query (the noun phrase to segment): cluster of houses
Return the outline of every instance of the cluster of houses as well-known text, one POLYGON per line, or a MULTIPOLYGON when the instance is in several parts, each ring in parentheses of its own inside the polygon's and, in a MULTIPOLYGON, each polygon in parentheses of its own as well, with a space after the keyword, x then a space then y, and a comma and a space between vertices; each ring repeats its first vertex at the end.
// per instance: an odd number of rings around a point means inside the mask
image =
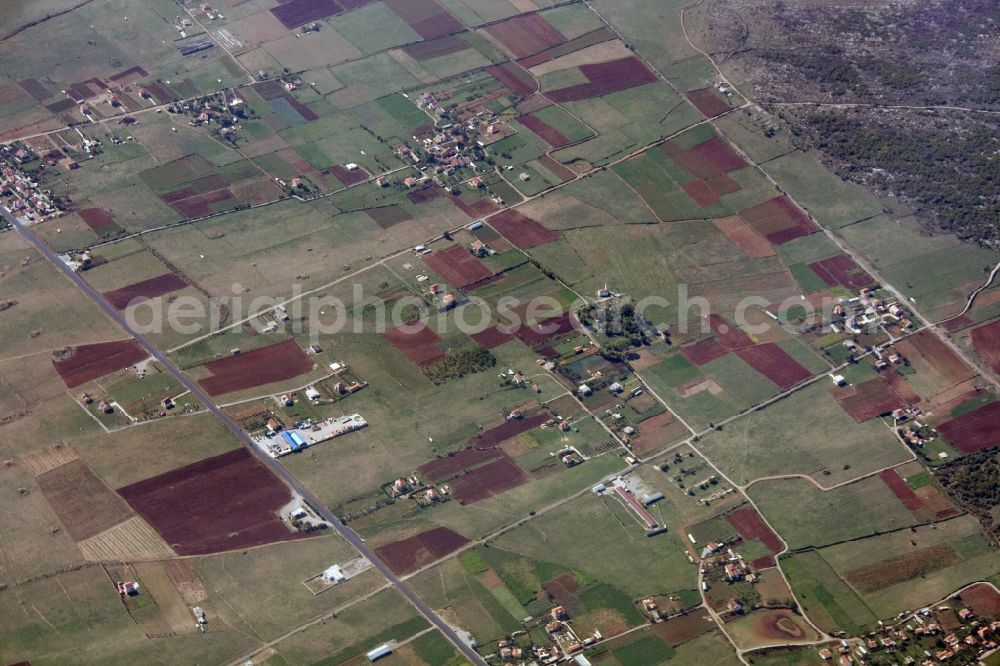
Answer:
POLYGON ((399 477, 392 482, 383 486, 383 490, 392 499, 414 499, 420 506, 428 506, 446 500, 450 493, 447 485, 437 487, 425 484, 416 474, 408 477, 399 477))
POLYGON ((602 632, 595 630, 592 634, 582 637, 577 634, 570 622, 570 617, 565 607, 558 605, 551 609, 547 615, 538 622, 543 623, 545 632, 552 643, 545 646, 536 644, 527 630, 519 631, 499 640, 497 644, 497 653, 486 658, 497 658, 504 663, 519 663, 554 664, 577 656, 575 663, 580 664, 587 662, 579 653, 603 639, 602 632))
POLYGON ((861 666, 868 663, 882 663, 887 661, 906 665, 935 666, 942 663, 975 663, 1000 646, 1000 620, 981 618, 968 608, 955 608, 945 605, 932 610, 927 608, 913 615, 905 625, 887 626, 859 638, 841 640, 835 644, 824 646, 817 651, 821 659, 844 666, 861 666))
MULTIPOLYGON (((858 334, 865 332, 869 327, 893 324, 897 325, 902 329, 908 329, 914 327, 908 310, 897 302, 876 295, 876 292, 868 288, 860 289, 859 295, 844 302, 834 306, 832 313, 835 319, 841 319, 845 330, 858 334)), ((832 332, 840 332, 840 326, 835 322, 830 324, 832 332)))
POLYGON ((37 180, 23 171, 19 167, 40 158, 28 146, 19 142, 6 146, 0 147, 0 203, 17 217, 27 223, 36 223, 61 216, 63 211, 57 201, 53 200, 50 191, 43 189, 37 180))

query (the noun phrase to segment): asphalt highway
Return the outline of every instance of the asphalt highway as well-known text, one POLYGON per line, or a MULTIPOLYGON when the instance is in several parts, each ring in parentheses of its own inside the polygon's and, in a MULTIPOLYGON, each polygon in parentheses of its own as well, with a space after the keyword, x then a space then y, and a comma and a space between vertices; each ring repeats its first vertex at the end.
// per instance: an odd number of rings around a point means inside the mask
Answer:
POLYGON ((485 661, 432 609, 375 554, 358 534, 343 524, 330 510, 279 463, 258 448, 247 433, 227 414, 222 410, 197 382, 192 380, 162 351, 154 345, 143 335, 132 328, 122 314, 118 311, 96 290, 69 266, 25 225, 0 205, 0 214, 49 262, 92 300, 113 320, 134 339, 168 372, 215 416, 263 464, 306 502, 325 520, 361 555, 368 559, 376 570, 461 652, 471 663, 485 666, 485 661))

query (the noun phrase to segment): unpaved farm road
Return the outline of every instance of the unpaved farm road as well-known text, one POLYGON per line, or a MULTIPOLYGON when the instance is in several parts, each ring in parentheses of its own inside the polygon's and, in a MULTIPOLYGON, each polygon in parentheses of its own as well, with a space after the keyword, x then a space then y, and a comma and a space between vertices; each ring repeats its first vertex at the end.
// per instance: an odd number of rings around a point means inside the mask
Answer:
POLYGON ((263 453, 253 442, 250 437, 197 383, 184 374, 167 355, 129 325, 126 319, 115 309, 88 283, 59 258, 49 247, 7 210, 0 205, 0 213, 43 257, 93 301, 106 314, 134 339, 168 372, 199 401, 260 461, 277 477, 304 500, 346 540, 358 553, 369 560, 377 571, 461 652, 471 663, 484 666, 486 662, 432 609, 377 556, 358 534, 343 524, 325 505, 274 459, 263 453))

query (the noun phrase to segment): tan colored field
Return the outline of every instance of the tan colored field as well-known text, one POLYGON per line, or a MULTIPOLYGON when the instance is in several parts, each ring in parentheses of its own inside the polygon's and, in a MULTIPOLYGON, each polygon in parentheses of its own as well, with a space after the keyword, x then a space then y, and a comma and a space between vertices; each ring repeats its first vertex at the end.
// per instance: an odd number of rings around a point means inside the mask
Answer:
POLYGON ((540 8, 531 0, 508 0, 509 4, 522 13, 536 11, 540 8))
POLYGON ((107 561, 136 560, 171 557, 176 554, 149 525, 140 516, 134 516, 78 544, 86 559, 93 561, 107 561))
POLYGON ((545 74, 586 64, 605 62, 631 56, 632 52, 621 42, 617 40, 612 40, 590 46, 533 67, 528 70, 537 77, 545 74))
POLYGON ((713 224, 726 235, 727 239, 742 250, 748 257, 757 258, 771 256, 775 254, 774 248, 769 242, 737 216, 730 217, 713 220, 713 224))
POLYGON ((164 563, 165 571, 186 603, 192 605, 202 602, 207 598, 207 592, 195 570, 193 561, 189 559, 182 559, 178 560, 172 560, 164 563))
POLYGON ((65 528, 75 540, 80 541, 99 534, 133 515, 126 502, 103 483, 82 461, 76 460, 39 475, 36 481, 65 528))
POLYGON ((32 475, 36 477, 79 458, 72 448, 64 444, 57 444, 52 447, 27 454, 22 458, 22 462, 30 471, 32 475))

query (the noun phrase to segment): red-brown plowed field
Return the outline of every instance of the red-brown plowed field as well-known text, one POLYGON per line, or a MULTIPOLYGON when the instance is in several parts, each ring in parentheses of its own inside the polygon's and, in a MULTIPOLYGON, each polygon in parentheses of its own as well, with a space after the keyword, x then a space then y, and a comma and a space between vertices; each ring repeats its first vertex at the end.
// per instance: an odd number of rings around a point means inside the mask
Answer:
POLYGON ((718 315, 713 314, 708 317, 708 323, 711 330, 718 338, 721 343, 726 347, 731 350, 752 346, 754 343, 742 330, 726 321, 725 319, 718 315))
POLYGON ((425 263, 451 285, 461 288, 492 276, 492 271, 462 245, 454 245, 446 249, 434 252, 425 258, 425 263))
POLYGON ((464 546, 468 541, 465 537, 445 527, 438 527, 405 539, 387 544, 374 550, 396 575, 405 575, 411 573, 446 556, 464 546))
POLYGON ((728 142, 720 137, 715 137, 693 147, 689 150, 702 156, 723 172, 729 172, 741 169, 748 166, 747 162, 734 150, 728 142))
POLYGON ((538 162, 546 169, 558 177, 561 182, 566 182, 575 178, 576 174, 553 158, 548 155, 543 155, 538 158, 538 162))
POLYGON ((975 329, 971 332, 971 340, 975 349, 990 366, 996 372, 1000 373, 1000 320, 975 329))
POLYGON ((567 333, 574 330, 574 323, 570 314, 563 314, 533 325, 520 325, 513 334, 528 346, 533 346, 541 343, 553 337, 567 333))
POLYGON ((704 180, 693 180, 682 184, 681 187, 691 200, 700 207, 710 206, 719 203, 719 197, 704 180))
POLYGON ((906 381, 903 377, 890 368, 880 373, 880 375, 888 384, 893 390, 907 405, 912 406, 919 404, 922 399, 906 381))
POLYGON ((292 498, 289 490, 243 447, 230 452, 194 463, 119 489, 119 494, 181 555, 205 554, 294 539, 304 535, 290 531, 275 513, 292 498))
POLYGON ((211 372, 212 376, 197 381, 210 395, 214 396, 293 378, 312 370, 314 364, 305 354, 295 340, 288 340, 209 362, 201 366, 211 372))
POLYGON ((742 348, 735 352, 741 359, 783 389, 788 389, 811 376, 810 371, 796 361, 776 343, 764 343, 758 345, 742 348))
POLYGON ((989 585, 980 583, 972 586, 961 592, 960 597, 962 603, 978 615, 986 617, 995 617, 1000 614, 1000 594, 994 588, 989 585))
POLYGON ((1000 402, 994 402, 942 424, 938 428, 939 432, 949 441, 965 453, 970 453, 983 449, 995 446, 1000 446, 1000 402))
POLYGON ((656 81, 656 75, 638 58, 629 56, 616 60, 600 63, 580 65, 579 69, 587 78, 589 82, 551 91, 545 94, 549 99, 558 103, 583 100, 613 93, 656 81))
POLYGON ((693 364, 700 366, 725 355, 730 351, 722 344, 714 339, 709 339, 685 346, 680 349, 681 355, 693 364))
POLYGON ((461 505, 467 505, 500 494, 529 481, 530 477, 518 466, 507 458, 503 458, 477 468, 450 483, 450 493, 461 505))
POLYGON ((497 65, 493 65, 486 68, 487 72, 514 93, 521 97, 532 94, 537 88, 537 82, 529 73, 515 63, 509 62, 497 65))
POLYGON ((515 338, 512 334, 502 331, 497 326, 493 326, 478 333, 469 335, 477 344, 487 349, 493 349, 515 338))
POLYGON ((419 330, 413 331, 406 327, 400 327, 389 330, 382 334, 390 344, 416 364, 422 366, 426 366, 441 360, 446 355, 435 346, 440 341, 440 337, 432 330, 424 325, 419 330))
POLYGON ((758 258, 773 256, 775 251, 772 245, 758 233, 739 218, 735 216, 713 220, 713 224, 725 235, 727 239, 735 245, 749 257, 758 258))
MULTIPOLYGON (((739 533, 744 540, 759 539, 769 550, 773 556, 784 548, 784 544, 778 536, 763 520, 758 512, 753 507, 745 507, 727 514, 727 519, 739 533)), ((755 568, 764 568, 774 565, 773 557, 764 557, 752 563, 755 568)))
POLYGON ((688 99, 702 114, 708 118, 713 118, 727 111, 731 108, 728 102, 719 97, 711 88, 705 88, 688 92, 686 95, 688 99))
POLYGON ((364 169, 360 167, 354 170, 350 170, 345 166, 337 165, 330 168, 335 177, 346 186, 357 184, 366 181, 370 176, 364 169))
POLYGON ((602 27, 576 38, 540 52, 518 61, 520 65, 526 68, 530 68, 557 58, 597 44, 616 39, 614 34, 607 26, 602 27))
POLYGON ((834 389, 832 393, 846 413, 859 423, 891 412, 906 405, 903 401, 882 378, 875 378, 859 384, 838 389, 834 389))
POLYGON ((944 376, 949 382, 956 384, 971 378, 976 374, 948 346, 929 330, 924 330, 908 338, 907 342, 918 351, 930 365, 944 376))
POLYGON ((478 448, 483 449, 494 446, 514 437, 537 427, 546 422, 550 417, 548 413, 543 413, 516 419, 507 420, 503 424, 484 431, 470 440, 471 444, 478 448))
POLYGON ((813 222, 786 197, 783 195, 740 212, 738 216, 773 244, 781 244, 797 238, 811 234, 817 230, 813 222))
POLYGON ((529 249, 561 238, 560 232, 550 230, 546 228, 532 218, 528 217, 513 209, 507 209, 495 215, 489 219, 489 224, 518 248, 529 249))
POLYGON ((721 168, 703 155, 691 149, 686 149, 673 142, 667 142, 660 145, 661 151, 680 167, 699 179, 706 179, 725 173, 721 168))
POLYGON ((419 474, 430 483, 436 483, 449 478, 465 470, 504 456, 503 452, 495 447, 484 448, 470 447, 429 462, 418 467, 419 474))
POLYGON ((271 13, 287 28, 293 29, 312 21, 329 17, 342 11, 342 7, 334 0, 290 0, 271 9, 271 13))
POLYGON ((134 339, 84 345, 73 348, 72 356, 61 360, 53 360, 53 365, 68 388, 72 388, 132 365, 146 358, 148 355, 134 339))
POLYGON ((465 201, 459 196, 453 195, 449 195, 451 202, 465 214, 470 218, 476 218, 481 217, 498 210, 497 205, 490 199, 480 199, 470 204, 465 201))
POLYGON ((367 215, 373 219, 382 229, 387 229, 403 222, 408 221, 413 219, 409 212, 404 208, 397 204, 390 205, 366 210, 367 215))
POLYGON ((135 66, 110 76, 110 81, 120 82, 126 79, 140 78, 144 78, 149 75, 148 71, 139 66, 135 66))
POLYGON ((408 55, 419 61, 429 60, 435 58, 458 53, 469 48, 469 43, 456 36, 452 35, 435 40, 416 43, 403 47, 404 52, 408 55))
POLYGON ((556 46, 566 41, 565 37, 539 14, 535 13, 515 17, 489 26, 484 29, 488 34, 498 41, 517 58, 523 58, 556 46))
POLYGON ((810 269, 829 286, 839 286, 854 290, 874 284, 872 277, 859 267, 853 259, 843 254, 809 264, 810 269))
POLYGON ((571 142, 557 130, 540 119, 531 115, 522 115, 517 118, 518 122, 530 130, 541 138, 552 147, 557 148, 567 145, 571 142))
POLYGON ((410 202, 418 205, 445 195, 441 190, 442 189, 429 185, 428 185, 420 189, 413 191, 407 193, 407 198, 410 202))
POLYGON ((464 30, 465 26, 434 0, 384 0, 384 4, 390 8, 424 39, 432 39, 464 30))
POLYGON ((88 208, 78 211, 79 215, 83 220, 92 230, 97 231, 104 227, 115 224, 115 220, 101 208, 88 208))
POLYGON ((697 610, 692 613, 675 617, 653 625, 649 631, 668 644, 674 647, 710 631, 716 628, 716 624, 706 612, 697 610))
POLYGON ((167 273, 157 277, 131 284, 121 288, 103 293, 103 295, 116 309, 123 310, 135 299, 144 300, 155 298, 186 287, 187 283, 174 273, 167 273))
POLYGON ((207 216, 217 209, 212 205, 223 202, 231 201, 234 208, 238 203, 231 191, 228 188, 193 196, 168 204, 179 213, 190 219, 207 216))
POLYGON ((899 500, 911 511, 916 511, 924 507, 923 503, 913 490, 908 486, 903 478, 893 469, 887 469, 879 473, 879 476, 899 500))
POLYGON ((734 180, 726 174, 721 174, 704 179, 705 182, 715 194, 721 196, 737 192, 742 189, 738 182, 734 180))
POLYGON ((38 79, 30 78, 28 79, 18 81, 18 84, 30 95, 38 102, 42 102, 50 98, 52 95, 38 79))

